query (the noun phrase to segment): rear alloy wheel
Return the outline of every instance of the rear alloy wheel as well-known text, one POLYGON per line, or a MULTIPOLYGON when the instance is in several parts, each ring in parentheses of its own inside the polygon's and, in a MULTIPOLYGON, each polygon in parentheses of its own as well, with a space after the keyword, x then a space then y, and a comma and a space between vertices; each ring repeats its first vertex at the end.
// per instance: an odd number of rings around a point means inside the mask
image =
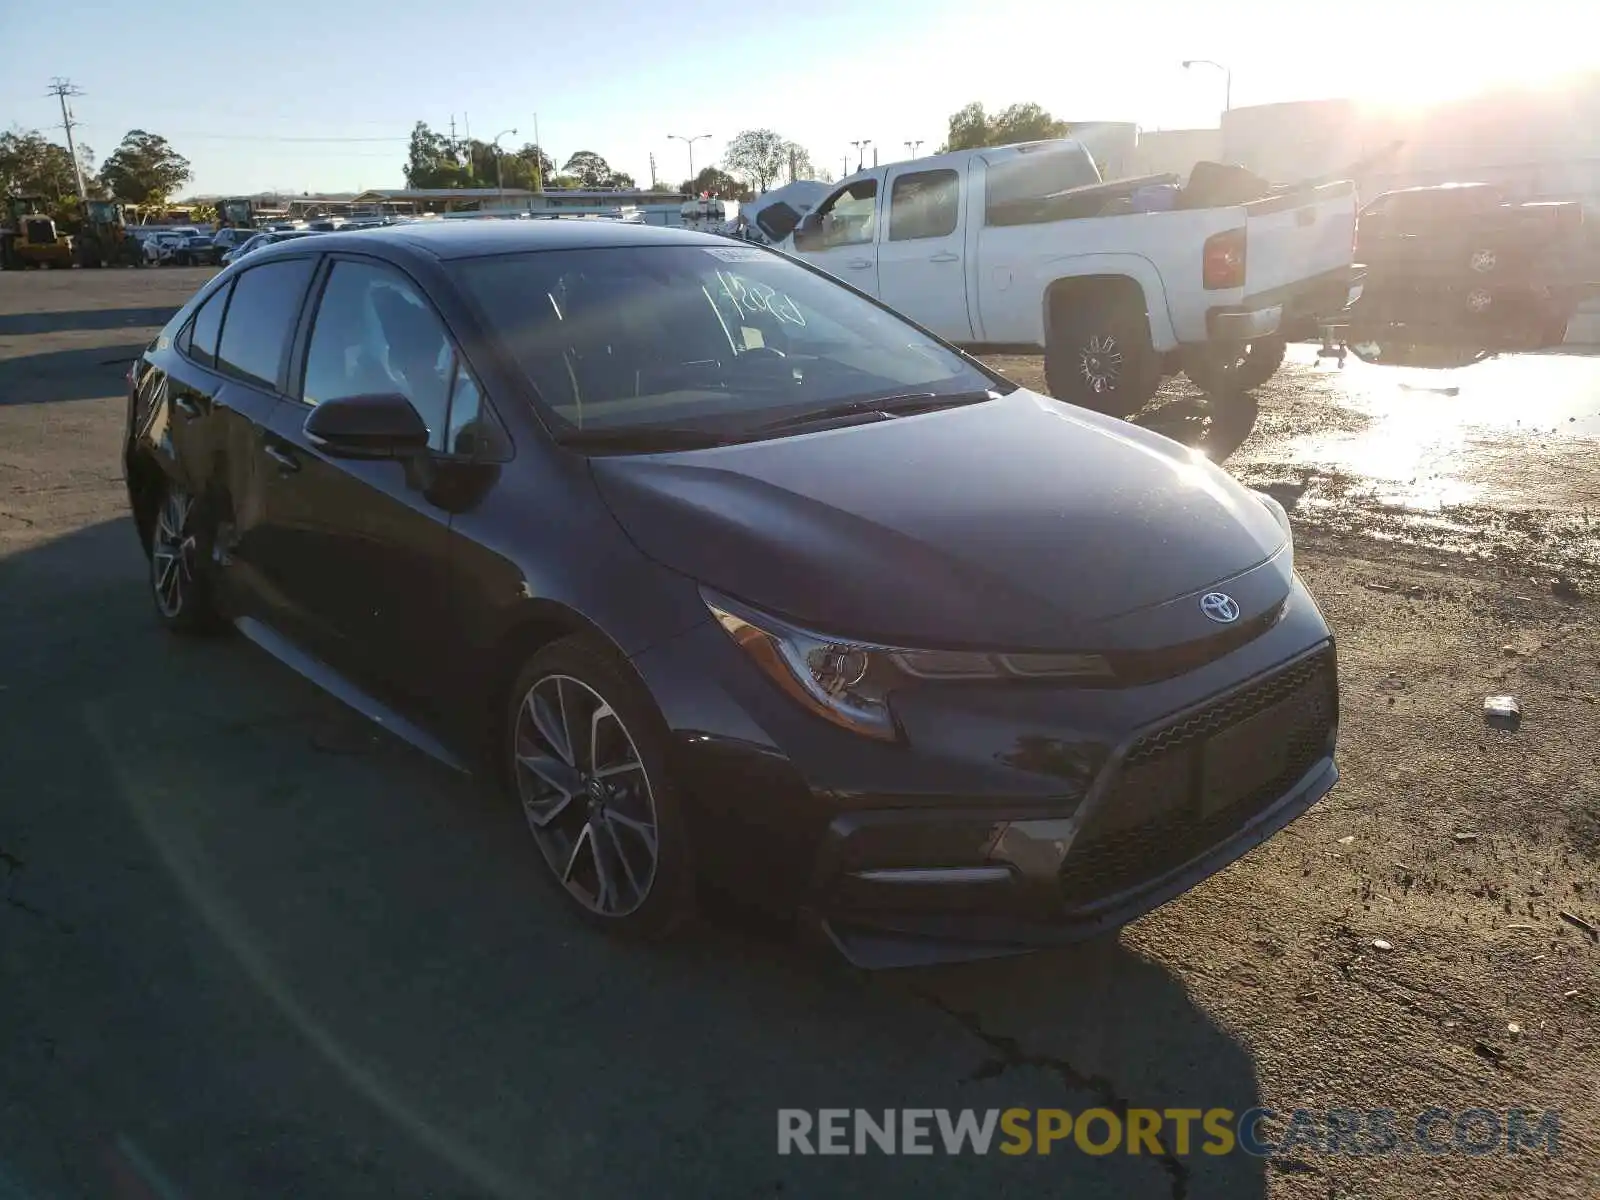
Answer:
POLYGON ((648 694, 606 655, 580 639, 565 639, 537 653, 518 681, 510 723, 511 770, 516 797, 552 877, 569 900, 588 921, 624 933, 656 937, 678 924, 692 906, 692 873, 675 795, 665 770, 665 734, 648 694))
POLYGON ((220 622, 213 604, 209 578, 205 571, 197 502, 188 492, 172 484, 164 494, 157 510, 151 537, 150 562, 150 579, 158 616, 169 629, 182 633, 203 632, 215 629, 220 622))

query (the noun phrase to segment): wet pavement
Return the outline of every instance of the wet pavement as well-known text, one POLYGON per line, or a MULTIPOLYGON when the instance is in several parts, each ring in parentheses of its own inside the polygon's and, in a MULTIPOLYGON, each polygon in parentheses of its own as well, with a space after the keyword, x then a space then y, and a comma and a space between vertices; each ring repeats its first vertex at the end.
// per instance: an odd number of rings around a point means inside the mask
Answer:
POLYGON ((1361 534, 1498 563, 1509 571, 1546 580, 1559 588, 1600 586, 1600 354, 1515 354, 1452 370, 1373 366, 1350 357, 1343 368, 1317 360, 1314 345, 1293 346, 1283 370, 1253 397, 1222 410, 1203 403, 1185 379, 1169 380, 1157 402, 1138 421, 1198 447, 1239 477, 1280 497, 1301 527, 1341 534, 1361 534))
MULTIPOLYGON (((1301 530, 1368 536, 1481 560, 1564 590, 1600 591, 1600 351, 1505 355, 1461 368, 1433 369, 1371 365, 1349 355, 1343 368, 1318 359, 1314 344, 1291 345, 1285 365, 1267 385, 1226 405, 1210 404, 1183 375, 1168 380, 1136 422, 1197 448, 1247 483, 1270 491, 1285 504, 1301 530)), ((985 359, 1013 381, 1046 391, 1040 359, 1008 356, 985 359)))
POLYGON ((1309 467, 1365 481, 1371 498, 1382 504, 1422 512, 1481 504, 1564 508, 1600 505, 1600 481, 1565 468, 1592 464, 1600 442, 1600 358, 1568 354, 1512 355, 1461 368, 1436 370, 1373 366, 1351 357, 1342 369, 1316 363, 1314 346, 1294 346, 1280 382, 1303 386, 1312 401, 1344 410, 1344 416, 1297 435, 1243 448, 1233 461, 1240 466, 1267 463, 1309 467))

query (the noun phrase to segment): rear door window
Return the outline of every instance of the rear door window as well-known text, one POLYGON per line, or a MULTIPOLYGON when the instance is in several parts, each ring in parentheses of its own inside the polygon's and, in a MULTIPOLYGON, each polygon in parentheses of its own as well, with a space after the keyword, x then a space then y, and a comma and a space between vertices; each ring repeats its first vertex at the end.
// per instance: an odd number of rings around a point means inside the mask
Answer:
POLYGON ((217 352, 217 367, 247 380, 276 391, 305 294, 315 266, 315 259, 308 257, 271 262, 243 271, 235 281, 217 352))
POLYGON ((205 301, 181 334, 178 341, 178 350, 191 359, 210 368, 215 365, 218 338, 232 284, 221 287, 205 301))

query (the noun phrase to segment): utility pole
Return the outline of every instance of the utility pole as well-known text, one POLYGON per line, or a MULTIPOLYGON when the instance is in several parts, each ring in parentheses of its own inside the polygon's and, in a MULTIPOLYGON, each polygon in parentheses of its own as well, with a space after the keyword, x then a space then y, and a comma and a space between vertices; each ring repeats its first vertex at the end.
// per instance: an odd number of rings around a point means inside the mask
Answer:
POLYGON ((657 190, 657 174, 656 161, 653 152, 649 152, 649 160, 651 183, 651 191, 657 190))
POLYGON ((848 176, 850 174, 849 165, 849 156, 847 152, 843 157, 841 178, 848 176))
POLYGON ((879 152, 878 147, 874 146, 874 168, 877 168, 879 164, 879 152))
POLYGON ((76 151, 72 130, 76 123, 70 111, 68 97, 84 94, 70 80, 56 76, 52 81, 48 93, 57 96, 60 102, 64 129, 71 161, 74 172, 77 192, 80 202, 87 200, 87 192, 81 167, 76 151))
POLYGON ((450 120, 450 139, 449 143, 452 160, 458 165, 460 156, 459 151, 459 146, 456 136, 456 124, 454 114, 452 114, 450 120))
POLYGON ((538 124, 538 114, 533 113, 536 152, 534 165, 535 175, 535 192, 544 193, 544 183, 542 169, 542 161, 544 154, 542 143, 540 139, 538 124))

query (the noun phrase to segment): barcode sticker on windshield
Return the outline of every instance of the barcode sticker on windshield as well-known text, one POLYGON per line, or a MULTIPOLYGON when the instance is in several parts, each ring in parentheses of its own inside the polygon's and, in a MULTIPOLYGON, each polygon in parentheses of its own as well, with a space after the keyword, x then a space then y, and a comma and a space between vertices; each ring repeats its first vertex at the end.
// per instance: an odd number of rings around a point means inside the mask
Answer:
POLYGON ((767 252, 755 248, 735 247, 706 247, 705 252, 723 261, 732 262, 764 261, 769 257, 767 252))

